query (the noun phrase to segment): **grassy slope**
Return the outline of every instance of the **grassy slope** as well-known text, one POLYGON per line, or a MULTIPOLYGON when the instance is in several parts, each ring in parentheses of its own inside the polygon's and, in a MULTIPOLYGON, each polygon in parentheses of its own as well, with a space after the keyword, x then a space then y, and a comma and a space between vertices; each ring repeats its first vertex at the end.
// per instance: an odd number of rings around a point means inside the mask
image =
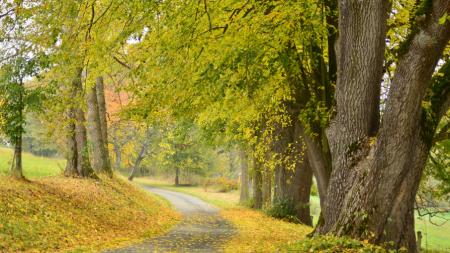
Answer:
POLYGON ((221 214, 235 225, 239 230, 238 234, 231 239, 225 246, 225 252, 276 252, 278 248, 285 244, 292 243, 298 240, 304 239, 307 234, 313 230, 309 227, 279 220, 269 217, 261 212, 249 209, 238 205, 239 196, 237 191, 226 193, 219 193, 210 191, 206 192, 200 187, 175 187, 165 182, 141 178, 137 178, 136 181, 138 183, 156 186, 167 189, 187 193, 196 196, 206 201, 222 208, 221 214))
POLYGON ((119 246, 166 232, 178 219, 178 215, 172 211, 167 203, 151 196, 142 190, 119 179, 112 179, 102 178, 101 182, 68 178, 56 177, 43 179, 30 182, 19 181, 6 177, 0 177, 0 252, 20 252, 24 251, 37 252, 64 252, 69 250, 78 251, 93 251, 104 248, 119 246))
POLYGON ((97 251, 101 249, 125 245, 166 232, 171 227, 179 220, 178 214, 174 212, 166 201, 151 195, 119 178, 112 179, 104 178, 100 181, 87 180, 59 177, 47 177, 60 174, 64 164, 62 160, 43 158, 24 153, 24 171, 27 178, 33 178, 46 177, 29 181, 20 181, 1 175, 8 173, 8 163, 12 154, 11 150, 0 148, 0 252, 74 252, 97 251))
MULTIPOLYGON (((61 159, 53 159, 42 157, 35 156, 28 153, 23 153, 23 163, 24 173, 25 177, 30 178, 37 178, 42 177, 59 175, 62 171, 65 166, 65 160, 61 159)), ((0 147, 0 175, 9 175, 9 170, 13 156, 13 150, 4 147, 0 147)))

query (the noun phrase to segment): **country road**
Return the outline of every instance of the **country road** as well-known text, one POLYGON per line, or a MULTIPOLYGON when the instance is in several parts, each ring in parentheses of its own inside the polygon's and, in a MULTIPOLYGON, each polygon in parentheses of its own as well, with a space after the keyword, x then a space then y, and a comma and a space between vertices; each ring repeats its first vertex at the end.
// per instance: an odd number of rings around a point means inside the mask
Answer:
POLYGON ((144 242, 139 244, 123 248, 106 251, 112 253, 133 253, 156 252, 222 252, 222 246, 235 231, 232 225, 219 215, 219 209, 197 198, 190 195, 152 187, 141 186, 146 190, 167 199, 177 211, 183 215, 183 220, 170 231, 166 234, 144 242))

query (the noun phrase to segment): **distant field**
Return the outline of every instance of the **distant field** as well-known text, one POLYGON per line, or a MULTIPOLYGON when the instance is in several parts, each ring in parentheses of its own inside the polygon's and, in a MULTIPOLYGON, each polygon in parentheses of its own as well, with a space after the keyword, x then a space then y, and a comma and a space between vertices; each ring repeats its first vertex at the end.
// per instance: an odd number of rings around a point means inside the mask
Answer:
MULTIPOLYGON (((36 178, 43 177, 60 175, 64 169, 66 161, 63 159, 57 159, 35 156, 28 153, 23 153, 23 168, 25 177, 30 178, 36 178)), ((12 160, 13 154, 13 150, 8 148, 0 147, 0 176, 9 174, 9 171, 12 160)))

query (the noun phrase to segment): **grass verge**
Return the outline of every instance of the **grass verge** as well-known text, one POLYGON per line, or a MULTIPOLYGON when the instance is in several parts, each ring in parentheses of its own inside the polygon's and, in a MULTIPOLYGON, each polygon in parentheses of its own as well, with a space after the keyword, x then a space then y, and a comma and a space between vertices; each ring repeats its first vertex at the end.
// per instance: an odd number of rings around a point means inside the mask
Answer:
POLYGON ((103 178, 99 181, 57 177, 52 177, 31 181, 16 180, 8 177, 0 177, 0 252, 89 252, 122 246, 164 233, 178 221, 179 217, 177 213, 173 211, 167 203, 118 178, 113 179, 103 178))

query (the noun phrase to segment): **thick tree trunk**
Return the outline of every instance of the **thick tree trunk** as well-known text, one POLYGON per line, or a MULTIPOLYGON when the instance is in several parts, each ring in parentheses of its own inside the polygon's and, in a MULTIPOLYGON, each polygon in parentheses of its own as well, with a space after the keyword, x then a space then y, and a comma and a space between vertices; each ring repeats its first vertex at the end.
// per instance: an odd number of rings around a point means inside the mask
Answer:
POLYGON ((87 139, 85 114, 81 106, 83 100, 84 94, 81 79, 82 68, 77 69, 77 75, 74 80, 72 84, 76 95, 75 98, 78 102, 75 108, 76 129, 75 127, 77 150, 77 170, 79 175, 83 177, 90 177, 97 178, 91 166, 89 158, 89 154, 88 150, 87 139))
POLYGON ((77 147, 75 129, 75 114, 73 108, 70 108, 67 113, 68 123, 66 127, 67 141, 67 151, 66 155, 67 159, 66 167, 64 173, 65 176, 76 176, 78 175, 77 166, 77 147))
POLYGON ((89 90, 87 98, 88 110, 88 123, 89 135, 91 139, 93 155, 93 167, 96 172, 104 173, 112 177, 112 172, 109 163, 107 151, 103 142, 103 139, 101 126, 99 112, 97 97, 96 86, 92 86, 89 90))
POLYGON ((239 156, 241 171, 241 175, 240 196, 240 203, 246 203, 249 199, 249 183, 248 162, 248 157, 246 152, 242 149, 240 150, 239 151, 239 156))
POLYGON ((324 215, 326 223, 322 231, 328 231, 338 218, 345 197, 352 183, 351 173, 355 157, 363 157, 365 153, 359 153, 359 146, 370 137, 374 135, 378 129, 379 121, 379 107, 380 85, 383 69, 386 27, 389 5, 389 0, 376 0, 369 3, 363 3, 352 0, 341 0, 339 4, 340 16, 339 22, 340 34, 338 52, 338 77, 335 97, 337 104, 338 111, 329 128, 328 135, 333 164, 333 169, 328 189, 327 198, 325 204, 324 215))
POLYGON ((424 23, 419 24, 408 45, 396 64, 396 71, 390 88, 382 121, 378 133, 378 107, 371 108, 379 102, 373 99, 374 94, 378 95, 380 85, 384 40, 389 2, 380 0, 367 3, 343 0, 340 3, 340 32, 338 81, 336 89, 337 114, 330 127, 328 134, 333 163, 333 168, 324 211, 325 224, 318 229, 319 232, 367 239, 375 243, 392 242, 392 248, 406 247, 411 253, 417 250, 414 231, 413 206, 415 197, 432 141, 432 135, 440 118, 435 115, 431 125, 426 122, 427 114, 423 112, 421 105, 437 63, 450 38, 450 22, 439 24, 439 19, 446 13, 450 12, 450 0, 431 1, 424 23))
POLYGON ((106 170, 111 170, 111 165, 109 152, 108 145, 108 135, 107 114, 105 97, 104 88, 104 81, 102 76, 96 78, 96 91, 99 117, 102 140, 104 151, 103 150, 104 155, 106 170))

